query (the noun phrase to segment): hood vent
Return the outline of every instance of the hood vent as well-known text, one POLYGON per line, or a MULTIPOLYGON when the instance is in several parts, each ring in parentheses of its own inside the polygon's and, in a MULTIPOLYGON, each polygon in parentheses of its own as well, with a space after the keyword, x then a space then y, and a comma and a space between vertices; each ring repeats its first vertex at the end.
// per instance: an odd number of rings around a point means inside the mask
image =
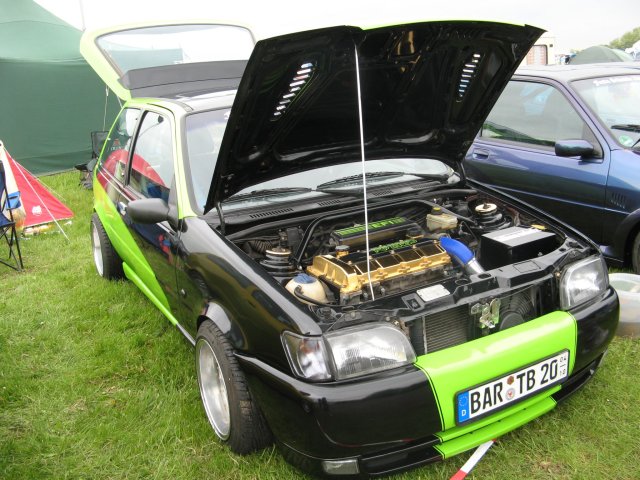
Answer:
POLYGON ((343 200, 341 199, 331 199, 333 200, 329 200, 318 202, 317 201, 317 205, 324 207, 324 206, 328 206, 337 205, 343 203, 343 200))
POLYGON ((295 97, 309 80, 313 74, 314 68, 314 64, 311 62, 306 62, 301 64, 291 81, 289 85, 289 89, 282 95, 273 114, 272 120, 275 120, 282 116, 289 104, 293 101, 295 97))
POLYGON ((464 97, 472 80, 475 78, 478 66, 481 59, 481 53, 473 53, 464 64, 458 85, 457 92, 457 99, 460 100, 464 97))
POLYGON ((371 195, 376 197, 385 196, 393 193, 393 190, 385 190, 381 191, 375 191, 371 192, 371 195))
POLYGON ((250 214, 249 217, 253 219, 257 219, 274 216, 275 215, 280 215, 282 214, 294 212, 294 209, 290 208, 282 208, 284 209, 274 210, 250 214))

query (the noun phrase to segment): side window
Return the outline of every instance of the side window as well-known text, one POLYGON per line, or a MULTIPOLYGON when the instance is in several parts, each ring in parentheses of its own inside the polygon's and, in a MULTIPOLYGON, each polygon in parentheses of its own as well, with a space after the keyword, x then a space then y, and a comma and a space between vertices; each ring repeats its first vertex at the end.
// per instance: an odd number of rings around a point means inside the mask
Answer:
POLYGON ((129 181, 129 186, 143 196, 149 198, 161 198, 167 201, 174 172, 174 163, 171 124, 167 118, 154 112, 146 112, 142 120, 134 149, 129 181))
POLYGON ((188 154, 189 170, 193 192, 197 207, 202 210, 206 202, 218 156, 219 150, 229 115, 230 109, 201 112, 190 115, 186 118, 186 135, 188 154))
POLYGON ((132 141, 132 138, 140 113, 138 109, 127 108, 122 111, 116 121, 106 141, 102 162, 102 168, 110 173, 120 181, 124 181, 125 173, 132 141))
POLYGON ((541 146, 552 150, 557 140, 582 139, 589 141, 598 149, 598 142, 590 129, 580 117, 568 100, 555 87, 540 83, 517 81, 511 81, 506 88, 482 127, 481 137, 541 146))

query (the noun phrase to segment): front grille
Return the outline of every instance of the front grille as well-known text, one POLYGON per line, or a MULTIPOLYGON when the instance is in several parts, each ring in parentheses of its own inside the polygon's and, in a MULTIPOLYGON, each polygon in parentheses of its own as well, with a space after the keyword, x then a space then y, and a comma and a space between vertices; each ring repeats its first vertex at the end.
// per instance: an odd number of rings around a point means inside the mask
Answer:
MULTIPOLYGON (((483 334, 490 334, 516 326, 555 310, 556 306, 552 299, 551 281, 546 282, 507 293, 497 298, 500 302, 498 319, 499 322, 494 329, 481 332, 478 313, 472 314, 474 304, 464 304, 450 309, 420 317, 406 323, 409 328, 409 335, 410 341, 417 355, 427 354, 458 345, 477 338, 483 334)), ((495 297, 489 296, 477 302, 487 306, 495 297)))
POLYGON ((467 342, 469 339, 469 328, 470 322, 467 304, 454 308, 419 318, 412 322, 410 326, 410 340, 418 356, 426 353, 430 353, 467 342))

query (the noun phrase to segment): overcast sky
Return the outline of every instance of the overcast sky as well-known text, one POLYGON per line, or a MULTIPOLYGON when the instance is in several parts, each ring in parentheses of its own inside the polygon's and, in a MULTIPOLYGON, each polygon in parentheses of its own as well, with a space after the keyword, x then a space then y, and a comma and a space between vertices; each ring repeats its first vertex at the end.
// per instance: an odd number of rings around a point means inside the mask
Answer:
POLYGON ((385 0, 354 1, 342 0, 226 0, 220 1, 184 0, 165 2, 158 0, 35 0, 40 4, 73 25, 82 28, 82 9, 87 29, 146 20, 187 19, 210 19, 243 24, 251 28, 258 39, 288 32, 341 24, 367 26, 424 20, 463 19, 495 20, 534 25, 545 29, 555 36, 556 54, 597 44, 605 44, 640 25, 640 0, 531 0, 527 2, 502 0, 385 0))

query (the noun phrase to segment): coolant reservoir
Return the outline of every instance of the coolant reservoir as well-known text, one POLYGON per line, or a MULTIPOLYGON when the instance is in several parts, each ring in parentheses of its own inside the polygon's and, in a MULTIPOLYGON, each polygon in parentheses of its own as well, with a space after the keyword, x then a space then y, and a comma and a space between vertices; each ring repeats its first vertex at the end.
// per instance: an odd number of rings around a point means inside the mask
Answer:
POLYGON ((306 301, 295 295, 294 291, 299 287, 301 287, 297 291, 301 294, 319 303, 328 303, 325 291, 320 281, 316 278, 307 274, 298 274, 288 282, 285 288, 300 300, 306 303, 311 303, 306 301))
POLYGON ((445 213, 438 207, 434 207, 431 212, 426 216, 427 226, 428 230, 433 231, 437 231, 448 230, 453 229, 457 227, 457 218, 450 214, 445 213))

